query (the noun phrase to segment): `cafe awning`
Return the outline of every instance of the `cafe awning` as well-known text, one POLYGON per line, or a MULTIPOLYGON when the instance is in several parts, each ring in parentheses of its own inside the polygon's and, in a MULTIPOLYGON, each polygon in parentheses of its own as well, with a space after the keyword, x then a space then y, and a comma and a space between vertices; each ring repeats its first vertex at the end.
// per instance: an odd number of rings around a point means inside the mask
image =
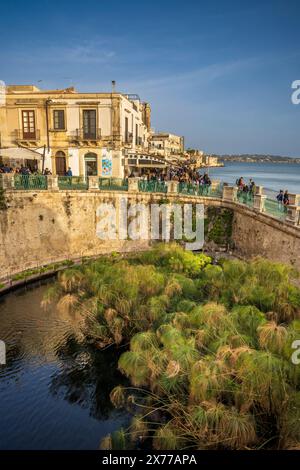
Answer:
POLYGON ((131 154, 133 155, 128 155, 127 160, 127 164, 130 166, 147 167, 154 168, 156 167, 161 168, 165 168, 166 166, 166 162, 163 158, 159 158, 155 156, 149 155, 135 154, 131 154))
POLYGON ((42 155, 38 152, 34 150, 29 149, 22 147, 13 147, 9 148, 0 148, 0 157, 9 159, 14 160, 23 160, 21 161, 30 160, 42 160, 42 155))

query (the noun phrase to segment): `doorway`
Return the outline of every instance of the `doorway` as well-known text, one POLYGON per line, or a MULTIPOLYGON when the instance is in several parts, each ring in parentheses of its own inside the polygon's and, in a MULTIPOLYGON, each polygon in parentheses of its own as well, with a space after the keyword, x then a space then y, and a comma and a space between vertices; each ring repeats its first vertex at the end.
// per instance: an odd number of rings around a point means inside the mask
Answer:
POLYGON ((88 153, 87 153, 84 158, 85 164, 85 176, 97 176, 98 173, 97 168, 97 155, 94 153, 90 153, 92 152, 88 153))
POLYGON ((59 150, 56 154, 55 159, 56 175, 61 176, 65 176, 66 172, 66 157, 64 152, 60 151, 59 150))

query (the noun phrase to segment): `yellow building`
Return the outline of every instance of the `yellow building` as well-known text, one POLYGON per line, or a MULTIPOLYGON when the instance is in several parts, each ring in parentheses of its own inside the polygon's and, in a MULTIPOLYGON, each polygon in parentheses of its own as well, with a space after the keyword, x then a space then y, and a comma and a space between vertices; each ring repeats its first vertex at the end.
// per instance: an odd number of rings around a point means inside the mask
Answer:
MULTIPOLYGON (((53 174, 64 175, 69 166, 72 171, 73 175, 93 176, 91 175, 122 177, 126 176, 130 171, 128 164, 128 153, 136 157, 140 157, 148 153, 150 126, 150 107, 148 103, 141 102, 137 95, 127 95, 115 92, 109 93, 78 93, 73 87, 60 90, 42 90, 32 85, 10 85, 5 88, 5 94, 2 98, 0 106, 0 158, 2 149, 14 147, 23 147, 36 150, 43 156, 36 164, 40 170, 49 168, 53 174)), ((9 162, 15 166, 23 162, 16 160, 9 162)), ((26 163, 34 166, 33 160, 26 163)))
POLYGON ((162 132, 157 133, 151 133, 150 140, 149 151, 151 154, 160 155, 166 158, 179 156, 183 154, 184 150, 184 138, 181 136, 176 136, 178 135, 162 132))

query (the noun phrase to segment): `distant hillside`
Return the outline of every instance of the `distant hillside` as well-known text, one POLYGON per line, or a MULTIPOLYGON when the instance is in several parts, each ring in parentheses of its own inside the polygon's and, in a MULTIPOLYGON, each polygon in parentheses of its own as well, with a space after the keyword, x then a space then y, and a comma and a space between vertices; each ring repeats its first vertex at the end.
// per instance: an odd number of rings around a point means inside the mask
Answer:
POLYGON ((287 157, 281 156, 272 155, 256 154, 237 154, 235 155, 216 155, 221 162, 231 161, 236 162, 259 163, 279 163, 277 164, 287 163, 300 164, 300 158, 287 157))

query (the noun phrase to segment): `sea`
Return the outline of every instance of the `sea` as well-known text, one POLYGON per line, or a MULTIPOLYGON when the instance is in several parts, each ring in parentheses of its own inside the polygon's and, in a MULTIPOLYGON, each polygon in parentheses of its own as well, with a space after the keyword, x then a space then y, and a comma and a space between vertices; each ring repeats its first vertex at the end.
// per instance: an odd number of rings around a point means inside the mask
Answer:
POLYGON ((243 177, 246 183, 252 178, 257 186, 262 186, 267 189, 278 193, 280 189, 285 190, 292 194, 300 194, 300 164, 289 164, 282 163, 278 164, 272 163, 253 163, 231 162, 227 162, 224 167, 201 168, 199 171, 202 175, 206 171, 212 179, 219 179, 230 184, 234 184, 238 178, 243 177))

